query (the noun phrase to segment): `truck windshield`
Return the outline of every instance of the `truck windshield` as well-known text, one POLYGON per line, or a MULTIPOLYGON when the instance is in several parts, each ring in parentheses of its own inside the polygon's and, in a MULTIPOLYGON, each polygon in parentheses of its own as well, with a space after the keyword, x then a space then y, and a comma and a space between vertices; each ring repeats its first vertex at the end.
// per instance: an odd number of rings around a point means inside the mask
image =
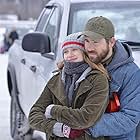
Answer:
POLYGON ((85 3, 75 3, 71 5, 70 17, 69 21, 69 27, 68 34, 76 32, 81 31, 84 29, 84 26, 89 18, 96 16, 104 16, 108 18, 112 21, 115 26, 115 30, 116 34, 115 37, 118 39, 132 41, 139 42, 140 40, 140 1, 128 1, 126 2, 122 1, 116 2, 118 1, 110 2, 105 2, 101 1, 103 2, 95 2, 89 3, 91 2, 85 3))

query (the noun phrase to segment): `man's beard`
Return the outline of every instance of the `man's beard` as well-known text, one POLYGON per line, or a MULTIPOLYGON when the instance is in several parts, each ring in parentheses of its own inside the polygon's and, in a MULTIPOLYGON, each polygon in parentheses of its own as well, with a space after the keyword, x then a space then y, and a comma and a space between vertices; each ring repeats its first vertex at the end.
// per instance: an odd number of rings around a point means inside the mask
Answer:
POLYGON ((90 54, 91 53, 92 54, 93 53, 97 56, 93 58, 91 55, 91 58, 89 54, 89 56, 90 60, 94 63, 96 64, 100 63, 106 58, 109 53, 109 47, 107 44, 106 51, 105 49, 102 53, 98 54, 98 53, 94 51, 88 52, 86 52, 90 54))

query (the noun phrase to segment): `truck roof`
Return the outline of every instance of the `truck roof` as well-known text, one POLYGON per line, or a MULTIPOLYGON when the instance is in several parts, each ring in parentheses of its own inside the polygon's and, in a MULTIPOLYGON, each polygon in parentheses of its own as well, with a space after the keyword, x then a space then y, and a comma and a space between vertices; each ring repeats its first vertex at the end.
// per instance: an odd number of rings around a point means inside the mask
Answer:
MULTIPOLYGON (((118 1, 123 2, 140 2, 140 0, 51 0, 45 5, 48 5, 54 3, 59 3, 60 5, 70 5, 70 3, 82 3, 95 2, 120 2, 118 1)), ((68 6, 66 6, 66 7, 67 7, 68 6)))
POLYGON ((50 2, 53 1, 57 2, 56 1, 58 2, 69 3, 69 2, 74 3, 78 3, 91 2, 95 1, 96 2, 103 2, 101 1, 105 2, 109 2, 113 1, 111 2, 118 1, 125 1, 123 2, 128 1, 140 1, 140 0, 50 0, 50 2))

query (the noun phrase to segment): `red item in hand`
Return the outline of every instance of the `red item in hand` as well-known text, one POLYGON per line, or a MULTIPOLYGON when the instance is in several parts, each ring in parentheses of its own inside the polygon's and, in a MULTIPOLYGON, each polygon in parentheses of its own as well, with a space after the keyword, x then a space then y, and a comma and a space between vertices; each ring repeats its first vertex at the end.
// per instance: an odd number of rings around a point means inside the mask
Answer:
POLYGON ((84 130, 84 129, 79 130, 75 129, 71 129, 69 136, 69 138, 74 139, 78 137, 79 137, 85 133, 84 130))
POLYGON ((106 110, 107 113, 116 112, 118 112, 120 108, 120 102, 118 96, 116 92, 114 92, 112 96, 114 97, 111 99, 109 99, 109 103, 106 110))

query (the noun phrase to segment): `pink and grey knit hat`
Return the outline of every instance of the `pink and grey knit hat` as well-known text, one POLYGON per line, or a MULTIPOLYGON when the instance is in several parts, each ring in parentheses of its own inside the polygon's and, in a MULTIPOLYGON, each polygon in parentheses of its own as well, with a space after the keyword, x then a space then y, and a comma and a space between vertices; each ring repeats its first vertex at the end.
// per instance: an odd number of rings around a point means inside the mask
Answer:
POLYGON ((62 52, 63 52, 65 48, 69 48, 70 47, 74 48, 78 48, 83 51, 85 51, 84 42, 84 36, 80 36, 82 35, 82 32, 77 32, 79 33, 74 33, 67 36, 64 41, 61 47, 62 47, 62 52))

